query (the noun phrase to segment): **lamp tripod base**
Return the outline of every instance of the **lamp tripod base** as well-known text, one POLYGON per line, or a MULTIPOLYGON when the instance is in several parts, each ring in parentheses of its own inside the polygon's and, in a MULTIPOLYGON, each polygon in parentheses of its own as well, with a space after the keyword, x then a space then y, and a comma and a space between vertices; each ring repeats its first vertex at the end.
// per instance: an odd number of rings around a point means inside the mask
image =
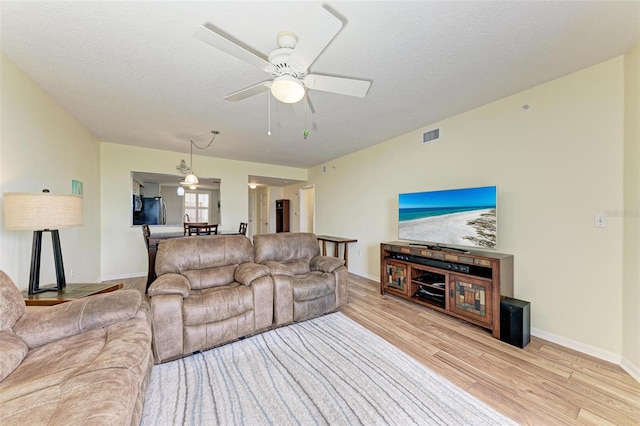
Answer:
POLYGON ((60 241, 58 230, 34 231, 32 249, 30 276, 28 290, 28 296, 49 291, 62 291, 66 286, 60 241), (56 278, 57 286, 53 288, 40 288, 39 284, 41 256, 42 236, 42 232, 51 232, 54 258, 56 273, 56 278))

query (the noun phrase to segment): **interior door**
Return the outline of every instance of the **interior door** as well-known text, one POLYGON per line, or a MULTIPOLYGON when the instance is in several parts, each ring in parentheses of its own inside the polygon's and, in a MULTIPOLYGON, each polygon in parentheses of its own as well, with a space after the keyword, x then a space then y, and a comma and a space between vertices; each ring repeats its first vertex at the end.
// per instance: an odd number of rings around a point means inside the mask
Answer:
POLYGON ((247 237, 251 239, 253 236, 255 231, 254 228, 254 219, 257 215, 256 210, 255 212, 256 206, 256 200, 257 194, 255 190, 251 189, 248 196, 248 208, 249 208, 248 212, 247 233, 247 237))
POLYGON ((261 192, 259 196, 260 198, 260 225, 258 231, 259 234, 264 234, 269 233, 269 198, 267 192, 261 192))
POLYGON ((315 233, 315 219, 314 215, 315 211, 315 190, 314 186, 300 188, 299 194, 300 200, 299 207, 300 205, 300 232, 308 232, 315 233))

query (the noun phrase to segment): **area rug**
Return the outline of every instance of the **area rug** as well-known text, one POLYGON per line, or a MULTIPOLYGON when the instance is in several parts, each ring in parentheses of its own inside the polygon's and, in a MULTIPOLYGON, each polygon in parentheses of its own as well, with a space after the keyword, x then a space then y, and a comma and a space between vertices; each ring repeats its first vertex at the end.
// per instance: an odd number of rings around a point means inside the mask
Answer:
POLYGON ((403 425, 512 425, 512 421, 417 362, 392 345, 340 313, 329 315, 277 329, 195 355, 154 367, 143 410, 142 425, 382 425, 392 424, 403 425))

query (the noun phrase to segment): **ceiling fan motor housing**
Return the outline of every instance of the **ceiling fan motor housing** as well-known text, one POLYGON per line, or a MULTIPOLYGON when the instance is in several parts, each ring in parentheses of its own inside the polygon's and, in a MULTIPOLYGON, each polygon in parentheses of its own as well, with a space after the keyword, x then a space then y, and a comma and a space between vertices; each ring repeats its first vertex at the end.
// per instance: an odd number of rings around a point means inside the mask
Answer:
POLYGON ((271 74, 274 78, 285 75, 289 75, 298 79, 302 79, 306 74, 306 69, 302 66, 294 62, 290 62, 290 57, 298 41, 298 37, 294 33, 287 31, 281 31, 277 37, 277 42, 279 47, 271 52, 268 56, 268 60, 274 67, 267 66, 262 69, 271 74))

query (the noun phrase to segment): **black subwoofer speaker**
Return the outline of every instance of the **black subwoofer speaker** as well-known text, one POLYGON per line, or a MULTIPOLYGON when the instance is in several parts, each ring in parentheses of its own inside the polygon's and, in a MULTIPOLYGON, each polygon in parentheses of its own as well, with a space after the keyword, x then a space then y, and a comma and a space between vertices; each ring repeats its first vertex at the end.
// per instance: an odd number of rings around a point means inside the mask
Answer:
POLYGON ((530 342, 530 304, 529 302, 507 297, 501 300, 500 309, 500 337, 502 341, 518 347, 523 348, 530 342))

